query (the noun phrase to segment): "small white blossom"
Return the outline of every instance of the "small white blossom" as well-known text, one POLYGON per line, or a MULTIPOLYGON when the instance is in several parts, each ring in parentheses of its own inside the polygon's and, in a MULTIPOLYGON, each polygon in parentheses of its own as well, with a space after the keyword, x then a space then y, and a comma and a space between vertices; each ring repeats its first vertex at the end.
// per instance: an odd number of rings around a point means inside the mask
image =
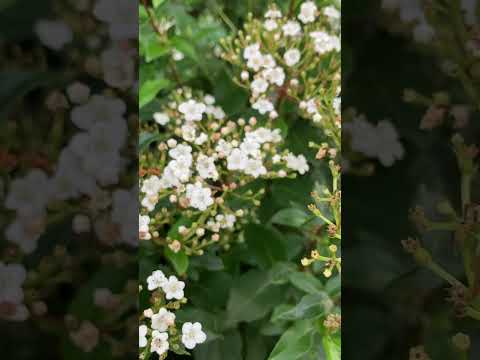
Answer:
POLYGON ((163 283, 162 288, 165 293, 165 298, 168 300, 174 299, 179 300, 183 299, 184 295, 184 291, 185 283, 181 281, 180 281, 174 276, 170 276, 167 281, 163 283))
POLYGON ((317 7, 313 1, 307 1, 301 5, 300 12, 301 13, 297 16, 302 22, 306 24, 309 23, 314 22, 318 11, 317 7))
POLYGON ((151 347, 151 351, 156 353, 159 355, 161 355, 165 353, 169 350, 168 333, 164 332, 160 332, 156 330, 152 331, 151 347))
POLYGON ((287 65, 291 67, 292 66, 296 65, 300 60, 301 58, 301 54, 299 50, 297 49, 290 49, 289 51, 288 49, 284 55, 284 59, 287 65))
POLYGON ((285 35, 286 36, 292 36, 292 37, 300 35, 302 30, 300 25, 298 22, 290 20, 285 24, 284 24, 282 28, 285 35))
POLYGON ((154 113, 153 115, 155 122, 163 126, 165 126, 170 120, 169 116, 167 114, 163 113, 154 113))
POLYGON ((152 329, 157 330, 161 332, 165 332, 168 328, 174 324, 175 320, 175 314, 169 311, 164 308, 161 308, 158 313, 153 315, 151 318, 152 325, 152 329))
POLYGON ((71 28, 65 22, 61 21, 39 20, 35 25, 35 32, 38 37, 43 44, 51 49, 59 51, 66 45, 71 42, 73 38, 73 34, 71 28))
POLYGON ((167 281, 167 279, 164 274, 161 270, 156 270, 147 278, 148 290, 152 291, 157 289, 163 287, 164 285, 167 281))
POLYGON ((205 342, 207 338, 206 335, 202 330, 202 325, 197 322, 192 324, 188 322, 183 324, 182 329, 182 342, 187 349, 193 349, 198 344, 205 342))

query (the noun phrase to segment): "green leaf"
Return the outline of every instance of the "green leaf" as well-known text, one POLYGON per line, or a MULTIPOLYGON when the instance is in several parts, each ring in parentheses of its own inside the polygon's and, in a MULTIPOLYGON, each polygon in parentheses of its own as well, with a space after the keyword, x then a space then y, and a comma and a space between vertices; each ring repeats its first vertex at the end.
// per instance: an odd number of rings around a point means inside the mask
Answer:
POLYGON ((275 224, 283 225, 298 228, 302 226, 310 218, 310 214, 300 209, 296 208, 287 208, 279 211, 271 218, 271 222, 275 224))
POLYGON ((0 92, 0 111, 3 112, 7 111, 15 102, 17 100, 31 91, 37 88, 53 82, 58 81, 59 77, 51 73, 43 72, 34 72, 12 71, 0 73, 0 81, 2 85, 0 92))
POLYGON ((245 238, 248 248, 249 253, 260 267, 264 269, 268 269, 278 262, 287 260, 288 256, 285 248, 284 240, 274 229, 255 224, 249 224, 245 230, 245 238))
POLYGON ((231 291, 227 307, 228 324, 233 325, 239 322, 251 322, 260 319, 269 313, 276 305, 280 304, 283 299, 284 289, 282 286, 274 285, 270 274, 259 270, 252 270, 239 277, 235 282, 231 291))
POLYGON ((310 294, 318 294, 324 292, 324 288, 322 282, 316 277, 310 273, 302 272, 294 272, 289 275, 289 279, 292 284, 298 289, 310 294))
POLYGON ((153 3, 154 8, 157 8, 161 6, 165 1, 166 0, 152 0, 152 5, 153 3))
POLYGON ((261 335, 257 326, 251 326, 246 330, 245 341, 246 349, 245 360, 264 360, 267 358, 270 347, 267 341, 271 339, 261 336, 261 335))
POLYGON ((139 102, 140 109, 153 100, 160 91, 170 85, 170 82, 166 79, 158 79, 154 80, 148 80, 143 83, 140 89, 139 102))
POLYGON ((149 145, 156 141, 160 140, 163 136, 163 134, 142 132, 139 136, 139 152, 141 153, 148 148, 149 145))
POLYGON ((274 348, 268 360, 301 360, 308 355, 311 350, 314 346, 314 342, 315 328, 311 321, 305 320, 296 323, 288 330, 284 333, 274 348))
POLYGON ((291 321, 309 318, 316 318, 323 315, 331 310, 334 305, 328 296, 324 293, 322 294, 309 294, 304 296, 297 305, 292 308, 284 308, 283 311, 276 313, 274 317, 272 317, 272 321, 277 321, 281 320, 286 321, 291 321))
POLYGON ((334 296, 341 292, 341 276, 342 275, 338 274, 337 275, 333 277, 328 280, 325 286, 325 290, 330 296, 334 296))
POLYGON ((243 360, 242 353, 242 339, 239 332, 236 330, 230 332, 225 335, 223 339, 216 340, 195 348, 194 355, 195 360, 224 360, 227 353, 229 360, 243 360))
POLYGON ((181 52, 187 57, 194 61, 196 63, 200 63, 200 58, 195 47, 188 39, 177 36, 171 39, 171 43, 173 47, 177 50, 181 52))
POLYGON ((339 336, 325 335, 322 339, 323 348, 325 353, 326 359, 327 360, 340 360, 341 358, 341 337, 339 336))
POLYGON ((184 275, 188 269, 189 265, 189 259, 185 252, 182 250, 176 253, 172 251, 169 247, 165 247, 165 254, 166 258, 170 261, 178 275, 184 275))
POLYGON ((164 56, 170 53, 171 49, 171 48, 168 44, 160 43, 156 37, 155 36, 151 36, 151 38, 143 43, 144 48, 145 52, 145 61, 150 62, 157 59, 162 56, 164 56))

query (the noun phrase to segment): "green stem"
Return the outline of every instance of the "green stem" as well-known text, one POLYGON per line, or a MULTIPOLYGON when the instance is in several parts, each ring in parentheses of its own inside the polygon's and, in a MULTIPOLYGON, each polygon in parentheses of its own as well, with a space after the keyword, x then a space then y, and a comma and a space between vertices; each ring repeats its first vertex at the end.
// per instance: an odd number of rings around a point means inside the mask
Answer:
POLYGON ((464 288, 465 288, 465 285, 459 281, 439 265, 433 261, 432 261, 426 265, 433 272, 453 286, 458 286, 464 288))

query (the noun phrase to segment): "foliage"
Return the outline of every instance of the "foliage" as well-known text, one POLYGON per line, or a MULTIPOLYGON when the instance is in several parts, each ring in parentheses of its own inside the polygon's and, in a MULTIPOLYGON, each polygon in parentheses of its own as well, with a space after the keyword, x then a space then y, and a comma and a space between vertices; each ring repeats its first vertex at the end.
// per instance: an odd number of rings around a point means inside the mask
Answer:
MULTIPOLYGON (((275 6, 263 2, 165 1, 140 2, 140 75, 139 92, 140 114, 140 229, 140 283, 145 285, 153 272, 161 269, 166 275, 179 277, 186 285, 182 308, 175 313, 177 323, 200 322, 207 337, 190 351, 195 359, 223 359, 227 353, 233 359, 340 359, 340 273, 340 261, 336 254, 340 252, 340 184, 339 45, 331 46, 330 41, 338 42, 338 30, 329 21, 338 21, 334 3, 319 0, 311 14, 312 2, 279 2, 275 6), (250 39, 259 39, 260 44, 250 48, 257 57, 270 55, 278 65, 276 74, 253 70, 246 84, 240 78, 248 65, 232 58, 233 54, 242 55, 250 39), (296 21, 302 32, 288 39, 281 34, 288 19, 296 21), (286 47, 296 47, 305 61, 293 66, 295 54, 287 61, 282 60, 286 47), (320 256, 316 262, 303 266, 300 260, 313 251, 320 256), (329 35, 324 49, 317 38, 309 35, 321 31, 329 35), (261 27, 267 20, 272 28, 277 21, 277 30, 268 37, 261 27), (269 89, 263 107, 254 105, 265 86, 269 89), (318 207, 308 210, 312 190, 317 192, 318 207), (250 88, 257 86, 256 98, 252 103, 250 88), (252 79, 265 79, 253 84, 252 79), (245 26, 244 33, 236 30, 245 26)), ((180 358, 185 350, 176 351, 174 340, 167 358, 180 358)), ((177 336, 176 327, 170 326, 167 331, 172 340, 177 336)), ((151 357, 147 346, 141 349, 141 358, 151 357)), ((141 311, 150 309, 152 303, 142 302, 141 311)), ((150 298, 144 288, 140 293, 141 298, 150 298)), ((159 304, 154 302, 153 312, 159 311, 159 304)))

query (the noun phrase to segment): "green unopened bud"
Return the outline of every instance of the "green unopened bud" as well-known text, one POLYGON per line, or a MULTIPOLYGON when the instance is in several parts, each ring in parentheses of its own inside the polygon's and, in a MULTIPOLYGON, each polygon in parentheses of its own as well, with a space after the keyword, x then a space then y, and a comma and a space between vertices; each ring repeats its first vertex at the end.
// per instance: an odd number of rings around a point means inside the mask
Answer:
POLYGON ((431 263, 432 259, 430 254, 426 249, 422 248, 418 248, 414 253, 413 255, 415 259, 419 264, 423 265, 427 265, 431 263))
POLYGON ((445 215, 454 215, 455 213, 455 211, 451 204, 448 200, 441 200, 437 205, 437 210, 440 214, 445 215))
POLYGON ((470 337, 467 335, 462 333, 458 333, 452 337, 452 341, 453 345, 461 351, 463 352, 467 351, 470 347, 470 337))

